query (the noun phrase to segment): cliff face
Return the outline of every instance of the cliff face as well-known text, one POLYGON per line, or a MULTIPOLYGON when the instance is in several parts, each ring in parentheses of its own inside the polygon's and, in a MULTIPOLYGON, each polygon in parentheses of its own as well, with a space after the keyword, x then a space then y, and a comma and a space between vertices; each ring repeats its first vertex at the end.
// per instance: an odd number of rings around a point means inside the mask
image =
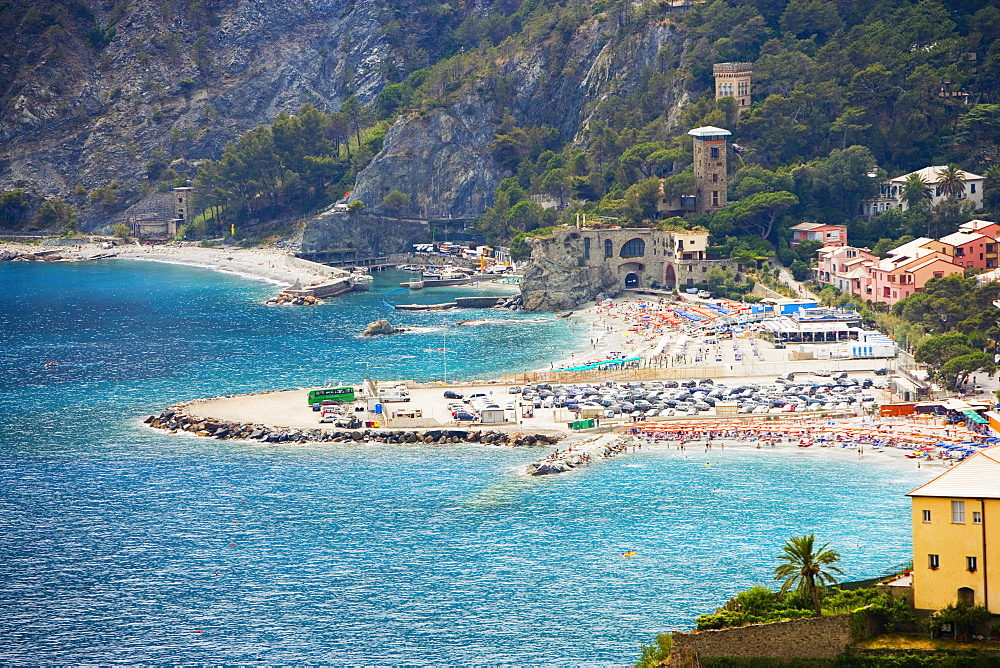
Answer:
POLYGON ((423 218, 448 217, 474 217, 485 211, 501 178, 488 148, 495 134, 495 127, 488 119, 490 111, 480 98, 467 94, 461 101, 443 109, 437 109, 425 115, 414 115, 396 122, 385 137, 383 149, 358 177, 350 200, 360 200, 375 211, 384 210, 381 199, 392 190, 398 190, 411 196, 411 202, 396 213, 423 218))
MULTIPOLYGON (((633 92, 643 69, 681 61, 686 46, 683 35, 669 24, 652 23, 623 40, 601 20, 595 19, 583 24, 565 46, 540 45, 532 49, 510 53, 498 59, 492 71, 482 74, 464 86, 457 101, 426 113, 399 118, 385 138, 382 151, 359 175, 350 199, 363 201, 371 212, 418 217, 471 217, 481 215, 493 202, 494 189, 509 174, 496 165, 489 147, 506 112, 521 126, 545 125, 556 128, 565 140, 578 139, 599 99, 633 92), (410 196, 410 204, 397 211, 386 211, 381 199, 393 189, 410 196)), ((678 111, 689 102, 681 80, 662 100, 664 106, 678 111)))
POLYGON ((609 266, 579 266, 578 259, 584 255, 583 240, 577 235, 563 235, 562 243, 546 242, 540 239, 527 239, 532 248, 531 260, 523 267, 523 276, 520 287, 525 309, 530 311, 571 309, 599 297, 617 297, 621 292, 621 282, 609 266))
POLYGON ((304 230, 301 245, 302 250, 307 252, 328 250, 338 248, 352 248, 358 251, 358 257, 373 257, 389 253, 408 252, 412 250, 411 244, 425 240, 428 235, 428 225, 419 222, 394 219, 363 213, 334 212, 331 210, 316 216, 304 230))
MULTIPOLYGON (((65 196, 78 183, 91 190, 117 180, 121 184, 120 199, 134 199, 146 177, 146 163, 160 151, 179 173, 191 175, 198 160, 218 157, 225 143, 259 124, 270 123, 279 111, 293 111, 306 102, 334 111, 352 91, 364 102, 371 101, 384 83, 375 68, 388 51, 383 41, 377 3, 355 3, 342 0, 313 0, 307 3, 288 3, 275 0, 246 0, 218 5, 210 17, 195 17, 190 9, 171 11, 171 3, 134 0, 117 20, 115 37, 101 50, 64 33, 56 45, 27 33, 15 35, 21 58, 3 63, 12 74, 0 108, 0 190, 16 187, 65 196)), ((103 8, 113 3, 92 3, 97 25, 113 20, 103 8)))

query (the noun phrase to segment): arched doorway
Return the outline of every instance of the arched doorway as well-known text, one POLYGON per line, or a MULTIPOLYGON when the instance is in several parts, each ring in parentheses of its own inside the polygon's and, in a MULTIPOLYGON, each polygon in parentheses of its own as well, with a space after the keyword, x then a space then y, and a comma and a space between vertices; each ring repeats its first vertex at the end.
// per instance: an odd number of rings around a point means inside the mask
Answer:
POLYGON ((964 603, 970 606, 975 606, 975 592, 972 588, 966 587, 962 587, 957 590, 958 603, 964 603))
POLYGON ((625 280, 625 288, 635 288, 639 287, 639 276, 635 272, 631 272, 626 275, 625 280))
POLYGON ((675 288, 676 284, 676 275, 674 267, 672 264, 668 264, 666 268, 665 273, 664 283, 666 289, 671 290, 675 288))

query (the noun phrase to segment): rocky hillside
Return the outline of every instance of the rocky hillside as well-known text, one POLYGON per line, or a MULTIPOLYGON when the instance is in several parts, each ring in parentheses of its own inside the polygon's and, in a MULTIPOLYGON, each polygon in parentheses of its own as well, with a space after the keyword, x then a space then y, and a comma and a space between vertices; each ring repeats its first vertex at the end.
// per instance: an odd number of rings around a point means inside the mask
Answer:
MULTIPOLYGON (((117 183, 113 197, 104 198, 110 209, 138 199, 165 173, 191 177, 198 160, 219 157, 226 142, 259 125, 272 122, 279 111, 293 111, 309 101, 321 109, 336 110, 351 93, 369 104, 385 83, 380 64, 393 61, 398 51, 387 42, 386 21, 394 17, 384 4, 321 0, 282 2, 275 0, 201 0, 197 2, 122 0, 115 2, 38 2, 30 9, 0 6, 5 34, 15 38, 5 44, 0 69, 0 191, 17 188, 43 195, 68 197, 78 183, 78 199, 87 204, 85 193, 117 183)), ((397 11, 407 11, 408 1, 392 2, 397 11)), ((91 217, 102 218, 101 204, 91 217)))
MULTIPOLYGON (((461 62, 456 63, 456 78, 467 76, 469 81, 437 108, 400 118, 386 136, 383 150, 359 176, 351 198, 378 209, 383 197, 394 188, 410 196, 411 203, 406 213, 431 217, 481 215, 492 202, 493 193, 501 179, 512 173, 496 162, 489 147, 504 119, 516 126, 546 126, 554 128, 562 142, 577 140, 599 100, 633 93, 643 70, 681 61, 685 51, 685 36, 667 22, 651 22, 624 38, 609 25, 607 16, 585 21, 566 42, 548 40, 498 59, 485 71, 463 72, 461 62)), ((659 100, 676 123, 679 112, 690 100, 682 79, 659 100)))

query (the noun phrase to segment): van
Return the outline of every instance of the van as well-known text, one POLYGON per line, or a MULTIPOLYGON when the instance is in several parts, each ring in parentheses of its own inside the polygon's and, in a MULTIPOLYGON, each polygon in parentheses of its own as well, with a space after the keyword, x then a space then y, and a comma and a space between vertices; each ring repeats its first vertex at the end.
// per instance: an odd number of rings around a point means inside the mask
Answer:
POLYGON ((411 400, 408 394, 405 390, 391 389, 384 390, 379 390, 378 397, 382 402, 407 402, 411 400))

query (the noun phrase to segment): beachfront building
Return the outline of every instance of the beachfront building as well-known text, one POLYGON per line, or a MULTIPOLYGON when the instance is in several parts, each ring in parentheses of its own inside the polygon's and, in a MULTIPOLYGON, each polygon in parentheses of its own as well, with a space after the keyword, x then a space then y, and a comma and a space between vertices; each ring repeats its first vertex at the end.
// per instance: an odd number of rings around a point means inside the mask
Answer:
POLYGON ((728 205, 728 159, 730 131, 712 126, 706 126, 690 130, 688 134, 693 137, 693 167, 696 184, 696 209, 698 214, 712 213, 728 205))
MULTIPOLYGON (((909 206, 903 196, 904 185, 908 177, 916 173, 928 186, 931 193, 930 204, 934 207, 949 197, 942 190, 939 180, 941 173, 945 166, 932 166, 890 179, 880 185, 879 194, 873 198, 861 200, 861 214, 866 217, 871 217, 892 209, 906 210, 909 206)), ((976 209, 982 208, 984 176, 960 170, 964 191, 956 195, 955 199, 961 202, 971 202, 976 209)))
POLYGON ((578 269, 613 273, 619 288, 658 288, 671 289, 703 283, 712 267, 722 267, 734 265, 731 260, 708 260, 707 253, 709 233, 704 230, 659 230, 651 228, 589 227, 574 227, 555 231, 550 237, 534 237, 529 242, 532 247, 532 261, 571 264, 578 269))
POLYGON ((818 250, 818 263, 814 271, 815 281, 825 285, 831 285, 844 292, 867 299, 871 299, 870 268, 879 261, 878 257, 872 254, 868 249, 845 246, 827 246, 818 250))
POLYGON ((713 68, 713 75, 715 82, 715 100, 725 97, 732 97, 736 100, 738 115, 751 108, 751 79, 753 68, 753 64, 749 62, 727 62, 725 63, 714 63, 713 68))
POLYGON ((806 241, 820 241, 824 247, 847 245, 847 226, 804 222, 790 228, 792 235, 789 245, 792 249, 806 241))
POLYGON ((1000 614, 1000 448, 995 447, 976 453, 931 481, 909 493, 912 503, 913 549, 913 603, 917 610, 933 611, 958 602, 984 606, 995 614, 1000 614))

